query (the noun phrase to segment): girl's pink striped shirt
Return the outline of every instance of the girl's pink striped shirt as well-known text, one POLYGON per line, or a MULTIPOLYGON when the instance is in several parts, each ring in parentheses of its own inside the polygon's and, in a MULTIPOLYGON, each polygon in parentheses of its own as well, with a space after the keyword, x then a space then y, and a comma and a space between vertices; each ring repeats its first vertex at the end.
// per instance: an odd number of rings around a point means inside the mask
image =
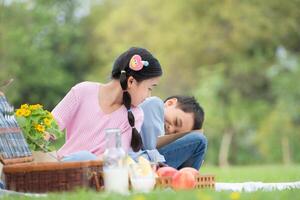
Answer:
MULTIPOLYGON (((130 149, 130 145, 132 133, 132 129, 128 122, 127 111, 124 105, 115 111, 109 114, 105 114, 101 109, 98 98, 100 84, 95 82, 83 82, 74 86, 54 109, 52 113, 54 117, 57 121, 61 130, 66 129, 66 142, 57 153, 59 158, 81 150, 86 150, 97 155, 101 155, 105 149, 105 129, 110 128, 121 128, 122 146, 126 152, 130 149)), ((136 107, 131 109, 135 117, 135 126, 139 132, 144 118, 142 108, 136 107)))

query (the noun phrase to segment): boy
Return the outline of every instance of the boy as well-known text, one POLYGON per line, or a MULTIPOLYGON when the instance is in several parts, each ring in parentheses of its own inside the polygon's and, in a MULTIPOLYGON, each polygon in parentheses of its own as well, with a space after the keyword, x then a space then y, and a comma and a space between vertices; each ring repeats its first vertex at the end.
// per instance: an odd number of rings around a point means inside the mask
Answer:
MULTIPOLYGON (((150 161, 159 162, 164 162, 168 165, 178 169, 185 167, 192 167, 196 169, 199 169, 202 163, 207 147, 207 140, 201 130, 204 119, 204 111, 193 97, 183 96, 172 96, 163 101, 157 97, 151 97, 145 100, 140 106, 144 112, 144 121, 140 132, 143 142, 143 152, 138 153, 143 156, 147 155, 150 161)), ((132 156, 137 157, 138 155, 132 156)))

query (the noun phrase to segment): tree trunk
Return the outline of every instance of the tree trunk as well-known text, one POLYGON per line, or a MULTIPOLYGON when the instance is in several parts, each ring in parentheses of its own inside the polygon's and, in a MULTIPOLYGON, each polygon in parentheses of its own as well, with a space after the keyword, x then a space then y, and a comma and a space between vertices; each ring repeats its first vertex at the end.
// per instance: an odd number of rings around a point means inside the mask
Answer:
POLYGON ((228 161, 230 146, 232 141, 233 135, 233 131, 229 131, 224 134, 223 135, 220 148, 219 155, 219 165, 220 167, 224 167, 229 166, 229 162, 228 161))
POLYGON ((283 163, 286 165, 290 165, 291 163, 291 158, 290 149, 289 140, 287 136, 284 136, 281 138, 282 148, 283 163))

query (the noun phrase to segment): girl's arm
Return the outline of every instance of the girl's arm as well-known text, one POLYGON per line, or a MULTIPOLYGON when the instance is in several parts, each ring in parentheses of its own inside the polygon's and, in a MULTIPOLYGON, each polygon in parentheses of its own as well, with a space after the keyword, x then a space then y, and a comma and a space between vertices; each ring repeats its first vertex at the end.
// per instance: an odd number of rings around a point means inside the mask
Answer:
POLYGON ((70 122, 71 123, 74 116, 74 113, 76 113, 79 103, 77 102, 79 101, 77 96, 75 92, 77 90, 77 86, 76 86, 72 88, 66 95, 56 106, 52 111, 52 113, 59 126, 60 130, 64 130, 67 126, 70 122))

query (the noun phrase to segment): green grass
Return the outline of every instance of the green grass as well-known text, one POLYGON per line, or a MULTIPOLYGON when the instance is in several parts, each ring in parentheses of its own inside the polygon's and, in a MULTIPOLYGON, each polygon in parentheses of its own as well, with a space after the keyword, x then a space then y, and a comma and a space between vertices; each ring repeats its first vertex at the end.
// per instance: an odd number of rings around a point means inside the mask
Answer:
MULTIPOLYGON (((241 182, 252 181, 275 182, 300 181, 300 165, 289 166, 273 165, 269 165, 267 166, 247 166, 239 167, 221 168, 210 166, 203 167, 200 171, 205 174, 215 174, 216 176, 217 182, 241 182)), ((88 190, 82 190, 66 193, 50 194, 46 197, 40 197, 39 199, 55 200, 60 199, 68 199, 72 200, 79 199, 96 199, 117 200, 121 199, 140 200, 164 200, 168 199, 175 200, 183 199, 185 200, 202 199, 206 200, 213 199, 232 199, 232 192, 225 191, 223 192, 216 192, 212 190, 204 190, 182 191, 176 192, 169 189, 164 190, 156 190, 147 194, 132 194, 127 196, 123 196, 115 194, 110 194, 103 192, 96 192, 88 190)), ((266 192, 261 191, 250 193, 246 193, 236 194, 240 197, 236 199, 294 199, 298 196, 300 196, 300 189, 296 190, 290 190, 266 192)), ((7 196, 2 199, 20 199, 20 196, 7 196)), ((33 197, 22 197, 22 199, 33 199, 33 197)))
POLYGON ((296 181, 300 181, 300 165, 283 166, 281 165, 265 165, 261 166, 235 166, 227 168, 222 168, 210 166, 205 166, 199 171, 205 174, 215 174, 216 176, 217 182, 242 182, 251 181, 274 182, 281 182, 296 181))

